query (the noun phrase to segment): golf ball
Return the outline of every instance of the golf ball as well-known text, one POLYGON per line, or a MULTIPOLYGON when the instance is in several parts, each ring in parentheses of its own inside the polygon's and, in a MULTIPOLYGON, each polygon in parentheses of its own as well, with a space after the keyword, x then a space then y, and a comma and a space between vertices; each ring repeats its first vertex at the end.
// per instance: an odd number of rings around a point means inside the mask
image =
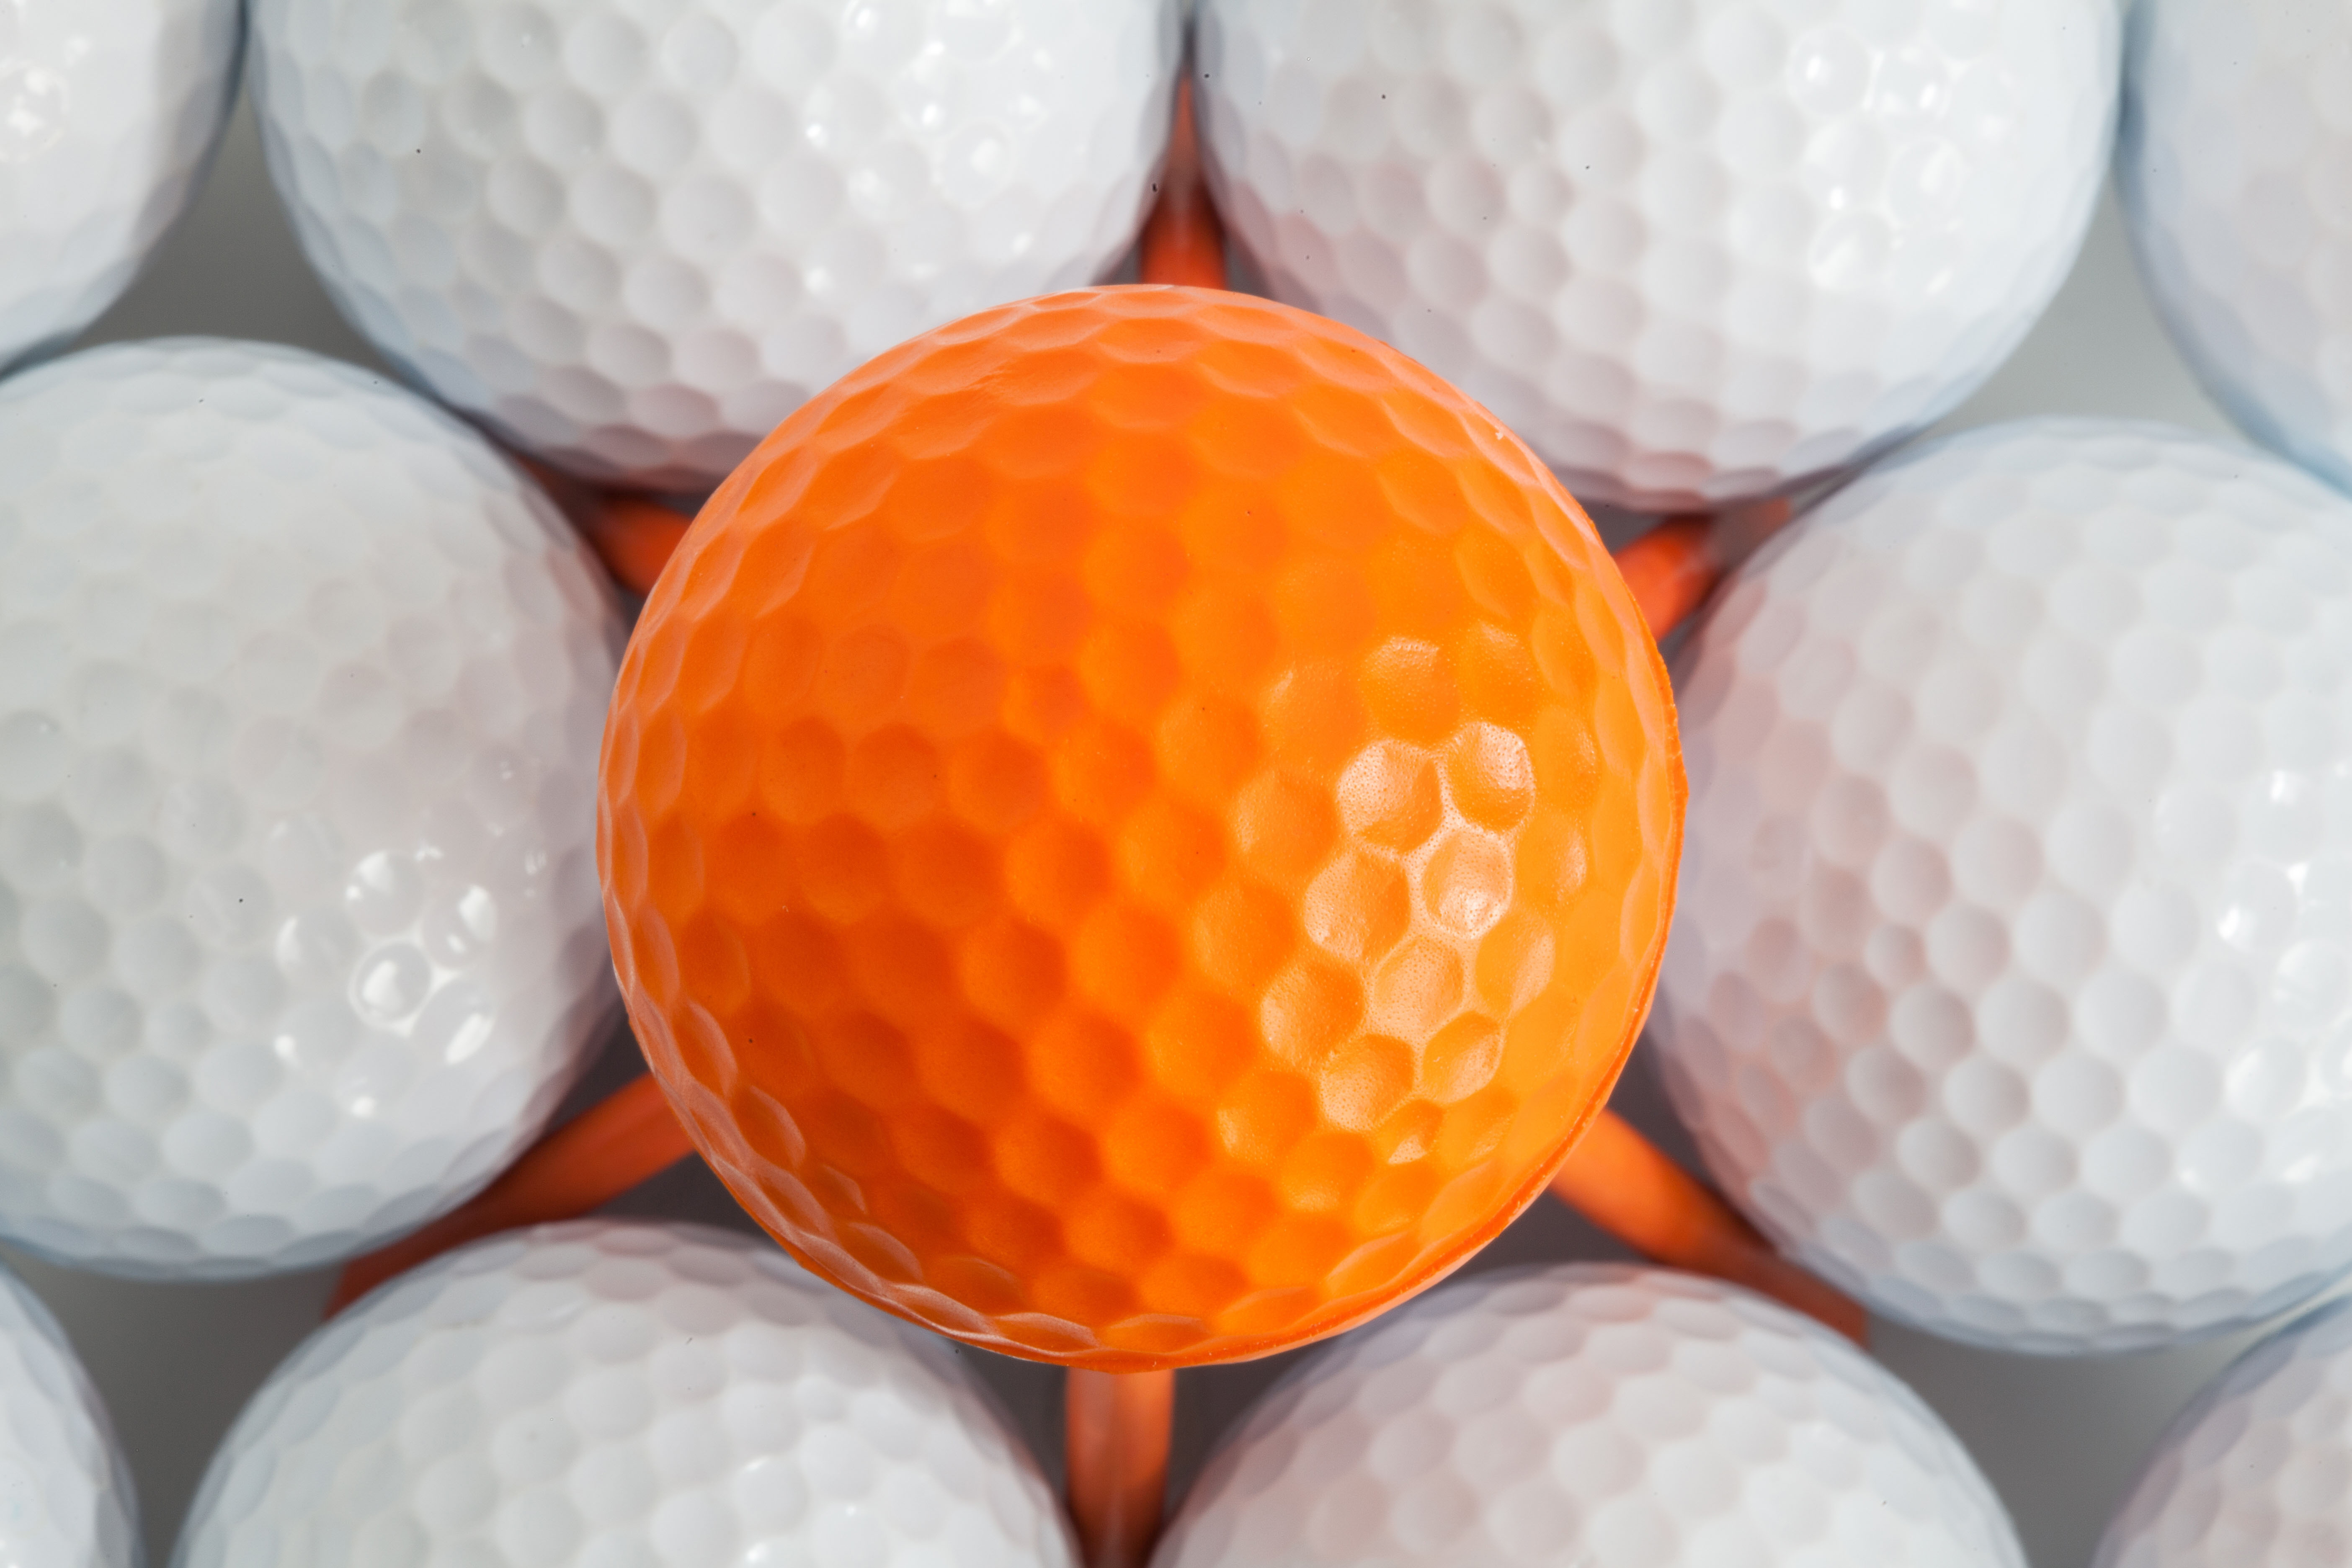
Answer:
POLYGON ((212 1461, 173 1560, 178 1568, 317 1568, 320 1564, 461 1563, 488 1568, 561 1564, 756 1563, 801 1568, 1075 1568, 1076 1557, 1054 1496, 984 1389, 948 1346, 808 1277, 766 1242, 695 1226, 583 1221, 494 1239, 447 1256, 383 1288, 312 1335, 254 1396, 212 1461))
POLYGON ((9 1568, 134 1568, 140 1559, 133 1489, 104 1410, 58 1323, 30 1290, 0 1265, 0 1563, 9 1568))
POLYGON ((2352 1561, 2352 1302, 2338 1301, 2321 1308, 2253 1348, 2229 1367, 2185 1409, 2163 1436, 2102 1541, 2094 1568, 2328 1568, 2352 1561))
POLYGON ((709 489, 801 402, 884 348, 979 308, 1093 280, 1113 268, 1133 241, 1167 134, 1180 35, 1174 0, 555 0, 528 7, 473 0, 255 0, 254 92, 270 165, 304 248, 344 313, 392 361, 440 398, 526 450, 593 479, 683 491, 709 489))
POLYGON ((1708 612, 1678 668, 1691 794, 1689 838, 1654 1030, 1670 1093, 1725 1189, 1797 1258, 1886 1313, 1983 1345, 2056 1353, 2127 1349, 2265 1317, 2308 1295, 2352 1262, 2352 502, 2273 458, 2154 426, 2058 418, 1993 426, 1915 448, 1861 479, 1759 552, 1708 612))
POLYGON ((219 1278, 316 1264, 382 1240, 463 1199, 533 1137, 612 1015, 593 852, 594 760, 623 629, 609 589, 551 503, 481 437, 418 398, 347 366, 282 347, 183 339, 80 353, 0 384, 0 1235, 75 1265, 126 1274, 219 1278))
POLYGON ((1851 1344, 1818 1324, 1736 1288, 1663 1270, 1570 1264, 1493 1273, 1433 1292, 1346 1338, 1289 1374, 1238 1426, 1188 1495, 1153 1561, 1154 1568, 1724 1568, 1758 1564, 1862 1568, 2024 1568, 2024 1558, 1999 1501, 1963 1448, 1916 1395, 1851 1344))
POLYGON ((1656 0, 1576 4, 1536 0, 1202 0, 1198 52, 1207 169, 1234 238, 1277 298, 1333 316, 1395 344, 1495 411, 1585 500, 1657 510, 1707 507, 1781 489, 1864 458, 1950 409, 2008 356, 2069 270, 2106 169, 2118 48, 2114 0, 1656 0))
POLYGON ((803 408, 712 498, 649 598, 623 667, 605 745, 599 840, 616 968, 647 1058, 701 1150, 751 1213, 821 1273, 873 1301, 988 1349, 1118 1371, 1244 1357, 1348 1326, 1455 1266, 1537 1197, 1612 1086, 1644 1014, 1666 928, 1683 794, 1665 675, 1640 613, 1575 502, 1487 414, 1394 352, 1325 319, 1219 289, 1125 288, 1077 291, 985 311, 882 355, 803 408))
POLYGON ((155 243, 188 203, 219 139, 231 105, 242 24, 240 0, 14 0, 0 7, 0 367, 61 346, 122 293, 155 243))
POLYGON ((2255 438, 2352 489, 2352 7, 2299 0, 2141 0, 2130 23, 2117 184, 2144 277, 2178 347, 2212 395, 2255 438))

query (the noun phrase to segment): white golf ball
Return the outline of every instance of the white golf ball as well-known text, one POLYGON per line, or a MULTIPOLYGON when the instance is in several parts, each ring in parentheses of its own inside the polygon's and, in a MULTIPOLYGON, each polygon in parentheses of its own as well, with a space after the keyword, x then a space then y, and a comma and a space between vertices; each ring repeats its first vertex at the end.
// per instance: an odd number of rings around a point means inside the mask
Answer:
POLYGON ((2024 1568, 2007 1515, 1966 1452, 1916 1394, 1849 1343, 1813 1321, 1731 1286, 1655 1269, 1571 1264, 1493 1273, 1443 1288, 1343 1338, 1279 1383, 1231 1435, 1185 1500, 1153 1561, 1155 1568, 2024 1568))
POLYGON ((8 1568, 136 1568, 140 1557, 133 1488, 103 1407, 55 1320, 37 1299, 4 1267, 0 1267, 0 1563, 8 1568))
POLYGON ((1116 264, 1133 241, 1166 139, 1179 43, 1175 0, 549 0, 528 7, 476 0, 255 0, 252 80, 270 165, 305 249, 344 313, 392 362, 506 440, 593 479, 683 491, 709 489, 801 402, 884 348, 979 309, 1095 280, 1116 264))
POLYGON ((2106 169, 2118 47, 2114 0, 1202 0, 1198 58, 1208 172, 1234 238, 1276 295, 1390 341, 1482 401, 1537 450, 1581 500, 1648 510, 1709 507, 1785 489, 1864 458, 1951 408, 2010 353, 2068 272, 2106 169))
POLYGON ((0 367, 64 344, 122 293, 155 243, 186 205, 212 156, 231 107, 243 17, 240 0, 14 0, 0 7, 0 367))
POLYGON ((2310 0, 2140 0, 2130 22, 2117 183, 2144 279, 2182 354, 2214 397, 2255 438, 2352 489, 2352 6, 2310 0))
POLYGON ((2164 1434, 2102 1541, 2094 1568, 2334 1568, 2352 1561, 2352 1302, 2337 1301, 2317 1310, 2246 1352, 2202 1391, 2164 1434))
POLYGON ((311 1336, 257 1393, 215 1456, 173 1560, 178 1568, 319 1568, 319 1564, 467 1564, 469 1568, 748 1563, 789 1568, 1075 1568, 1076 1557, 1054 1496, 989 1395, 948 1344, 807 1276, 770 1243, 700 1227, 586 1220, 492 1239, 446 1257, 386 1286, 311 1336))
POLYGON ((2291 1305, 2352 1264, 2352 502, 2273 458, 2154 426, 2060 418, 1994 426, 1917 447, 1868 473, 1769 544, 1728 584, 1677 662, 1690 801, 1677 905, 1653 1029, 1672 1097, 1719 1182, 1785 1248, 1877 1309, 1937 1332, 2000 1348, 2063 1353, 2127 1349, 2260 1319, 2291 1305))
POLYGON ((349 367, 283 347, 183 339, 80 353, 0 384, 0 1234, 68 1263, 122 1274, 224 1278, 318 1264, 385 1239, 467 1196, 533 1138, 615 1007, 593 853, 594 764, 623 632, 613 595, 551 503, 478 435, 415 396, 349 367))

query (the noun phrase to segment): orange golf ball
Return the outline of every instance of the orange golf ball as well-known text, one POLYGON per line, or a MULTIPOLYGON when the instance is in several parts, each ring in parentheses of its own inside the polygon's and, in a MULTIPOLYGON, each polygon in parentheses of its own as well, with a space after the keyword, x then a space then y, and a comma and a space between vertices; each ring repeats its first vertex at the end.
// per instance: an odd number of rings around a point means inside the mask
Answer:
POLYGON ((1641 616, 1577 503, 1492 416, 1408 359, 1336 322, 1234 293, 1102 288, 973 315, 881 355, 790 416, 711 499, 653 593, 624 664, 603 752, 599 844, 614 961, 646 1055, 703 1153, 751 1213, 805 1264, 874 1303, 976 1345, 1116 1372, 1248 1357, 1343 1329, 1441 1278, 1535 1198, 1608 1093, 1648 1005, 1671 907, 1685 795, 1668 684, 1641 616))

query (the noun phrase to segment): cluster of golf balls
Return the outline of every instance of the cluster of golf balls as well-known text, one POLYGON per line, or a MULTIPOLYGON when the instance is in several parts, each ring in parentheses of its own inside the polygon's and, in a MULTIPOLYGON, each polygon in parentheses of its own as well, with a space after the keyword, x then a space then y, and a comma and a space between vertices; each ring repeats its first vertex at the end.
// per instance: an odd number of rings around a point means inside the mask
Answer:
MULTIPOLYGON (((1727 583, 1679 658, 1690 829, 1654 1031, 1671 1091, 1719 1184, 1789 1252, 1887 1315, 1990 1346, 2067 1354, 2160 1344, 2272 1316, 2352 1266, 2352 503, 2301 470, 2352 484, 2352 8, 2277 0, 548 0, 535 6, 339 0, 19 0, 0 9, 0 366, 54 353, 118 295, 193 191, 223 130, 243 48, 270 165, 304 248, 351 321, 413 382, 528 457, 612 485, 700 494, 793 411, 891 344, 977 310, 1112 274, 1150 197, 1189 26, 1207 169, 1243 266, 1276 295, 1392 342, 1482 400, 1586 499, 1645 509, 1724 506, 1846 475, 1953 407, 2010 353, 2067 272, 2116 133, 2125 210, 2154 296, 2194 368, 2272 457, 2150 426, 2045 420, 1970 433, 1884 461, 1797 522, 1727 583)), ((0 383, 0 1237, 77 1266, 142 1277, 232 1278, 347 1258, 462 1202, 537 1134, 611 1021, 614 995, 591 846, 596 758, 625 628, 619 605, 556 509, 515 460, 419 395, 297 351, 190 339, 76 353, 0 383)), ((215 1459, 175 1559, 188 1568, 457 1562, 1069 1563, 1075 1550, 1034 1461, 948 1350, 744 1241, 674 1227, 584 1223, 481 1244, 394 1284, 312 1338, 256 1398, 215 1459)), ((1983 1477, 1917 1398, 1832 1335, 1737 1290, 1656 1272, 1575 1267, 1486 1278, 1414 1301, 1307 1363, 1242 1424, 1175 1518, 1160 1568, 1377 1563, 1748 1563, 2016 1564, 2022 1555, 1983 1477)), ((2182 1415, 2110 1531, 2101 1568, 2341 1562, 2352 1539, 2352 1312, 2331 1308, 2251 1352, 2182 1415)), ((116 1568, 138 1552, 127 1472, 56 1323, 0 1273, 0 1564, 116 1568)))

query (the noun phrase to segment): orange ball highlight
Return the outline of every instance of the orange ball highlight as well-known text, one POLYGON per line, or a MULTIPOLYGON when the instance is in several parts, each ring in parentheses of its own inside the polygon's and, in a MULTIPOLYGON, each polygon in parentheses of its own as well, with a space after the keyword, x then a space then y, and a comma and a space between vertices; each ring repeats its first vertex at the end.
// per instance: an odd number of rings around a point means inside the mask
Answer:
POLYGON ((1668 684, 1640 613, 1577 503, 1488 413, 1412 362, 1355 331, 1282 305, 1209 289, 1114 287, 1022 302, 957 321, 879 356, 789 417, 709 501, 647 603, 622 669, 603 754, 598 845, 615 963, 639 1039, 698 1147, 748 1210, 803 1263, 883 1308, 988 1349, 1114 1372, 1246 1358, 1344 1329, 1444 1276, 1533 1201, 1606 1097, 1647 1009, 1671 910, 1685 795, 1668 684))

